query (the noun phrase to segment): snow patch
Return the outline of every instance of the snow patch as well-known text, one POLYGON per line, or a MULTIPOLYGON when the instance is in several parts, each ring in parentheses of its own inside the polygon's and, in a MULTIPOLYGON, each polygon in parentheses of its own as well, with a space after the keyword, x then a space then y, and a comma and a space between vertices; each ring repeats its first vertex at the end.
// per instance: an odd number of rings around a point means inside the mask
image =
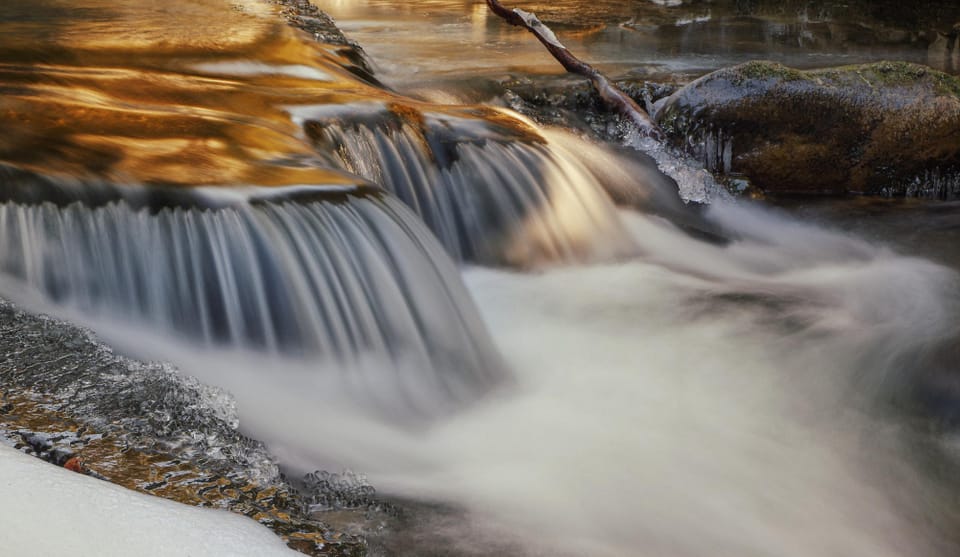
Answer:
POLYGON ((0 537, 3 541, 2 554, 11 557, 66 555, 73 557, 135 555, 139 557, 228 556, 289 557, 302 556, 286 547, 282 541, 266 528, 247 518, 224 511, 196 508, 127 490, 115 485, 56 467, 0 444, 0 528, 0 537))

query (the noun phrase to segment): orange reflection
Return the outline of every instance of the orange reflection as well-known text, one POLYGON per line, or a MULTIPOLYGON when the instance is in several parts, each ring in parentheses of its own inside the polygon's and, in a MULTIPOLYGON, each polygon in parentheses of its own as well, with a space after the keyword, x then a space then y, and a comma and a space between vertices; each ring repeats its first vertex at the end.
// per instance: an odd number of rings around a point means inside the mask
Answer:
POLYGON ((316 151, 293 113, 341 118, 345 107, 363 106, 421 127, 425 113, 454 115, 458 121, 505 130, 512 136, 539 140, 535 129, 493 108, 439 106, 402 97, 367 83, 350 71, 349 53, 344 48, 320 44, 285 24, 272 5, 256 0, 203 0, 171 4, 141 0, 8 0, 0 8, 0 94, 0 164, 48 176, 103 180, 120 185, 214 186, 270 186, 359 183, 360 179, 335 169, 331 154, 316 151))

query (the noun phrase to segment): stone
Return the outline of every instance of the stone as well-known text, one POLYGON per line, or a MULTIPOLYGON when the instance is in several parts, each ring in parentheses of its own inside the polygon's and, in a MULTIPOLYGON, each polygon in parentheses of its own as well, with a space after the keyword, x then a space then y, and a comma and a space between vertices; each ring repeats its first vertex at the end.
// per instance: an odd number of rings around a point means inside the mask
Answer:
POLYGON ((773 62, 756 61, 713 72, 674 92, 656 111, 655 117, 673 143, 700 157, 713 172, 743 175, 766 193, 797 194, 865 194, 949 197, 960 195, 957 177, 960 171, 960 78, 912 63, 886 62, 807 71, 796 70, 773 62))
POLYGON ((337 48, 337 52, 352 64, 346 68, 362 79, 372 84, 380 86, 379 81, 375 77, 371 61, 360 45, 346 37, 328 14, 318 8, 308 0, 270 0, 272 4, 278 5, 280 14, 288 25, 306 32, 317 41, 337 48))

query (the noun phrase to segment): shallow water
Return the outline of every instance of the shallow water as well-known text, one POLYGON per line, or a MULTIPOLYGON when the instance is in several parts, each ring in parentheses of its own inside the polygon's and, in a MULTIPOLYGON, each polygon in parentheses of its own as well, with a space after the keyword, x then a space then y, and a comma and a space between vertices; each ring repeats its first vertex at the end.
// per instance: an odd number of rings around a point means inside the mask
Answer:
MULTIPOLYGON (((603 70, 616 75, 631 74, 655 80, 689 79, 719 68, 754 59, 770 59, 800 68, 821 67, 890 59, 922 63, 960 74, 960 49, 948 50, 943 37, 960 18, 960 7, 954 2, 842 2, 831 0, 777 2, 760 0, 676 1, 645 0, 581 2, 566 0, 551 2, 503 2, 509 7, 519 7, 538 14, 573 52, 603 70)), ((489 12, 484 1, 433 0, 421 3, 390 0, 319 0, 318 5, 332 14, 347 34, 365 46, 386 81, 413 89, 433 81, 441 81, 453 88, 467 76, 497 78, 506 74, 557 74, 560 68, 527 31, 510 27, 489 12)))

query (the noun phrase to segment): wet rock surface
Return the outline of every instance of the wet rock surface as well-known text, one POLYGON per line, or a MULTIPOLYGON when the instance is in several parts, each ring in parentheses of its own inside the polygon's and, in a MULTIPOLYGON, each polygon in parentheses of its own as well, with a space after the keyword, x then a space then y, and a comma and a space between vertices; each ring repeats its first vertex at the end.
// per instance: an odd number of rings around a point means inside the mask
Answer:
POLYGON ((681 145, 702 159, 712 171, 744 176, 768 193, 811 194, 865 194, 955 199, 960 193, 960 79, 920 65, 888 62, 808 71, 800 71, 770 62, 752 62, 711 73, 679 90, 657 108, 656 119, 676 145, 681 145))
POLYGON ((355 65, 348 68, 359 77, 375 84, 380 85, 374 76, 372 64, 360 45, 346 37, 328 14, 318 8, 308 0, 266 0, 273 4, 279 6, 280 13, 288 24, 309 34, 319 42, 340 47, 337 52, 355 65))
MULTIPOLYGON (((518 76, 501 80, 499 84, 502 88, 501 97, 506 105, 542 125, 569 128, 599 140, 619 142, 623 139, 624 129, 619 116, 611 112, 588 80, 579 76, 561 75, 557 76, 518 76)), ((678 84, 655 82, 638 79, 623 78, 614 81, 615 85, 641 106, 650 109, 654 102, 670 95, 679 89, 678 84)))
MULTIPOLYGON (((358 539, 336 533, 309 517, 311 504, 318 499, 340 501, 342 485, 301 485, 298 489, 287 482, 263 444, 245 437, 237 430, 238 421, 232 398, 222 391, 205 386, 162 364, 145 364, 119 356, 95 340, 86 331, 51 318, 31 316, 4 302, 0 302, 0 441, 57 465, 138 491, 197 506, 220 508, 246 515, 271 528, 293 548, 310 555, 343 556, 361 555, 364 546, 358 539)), ((369 485, 362 492, 372 498, 369 485)))

